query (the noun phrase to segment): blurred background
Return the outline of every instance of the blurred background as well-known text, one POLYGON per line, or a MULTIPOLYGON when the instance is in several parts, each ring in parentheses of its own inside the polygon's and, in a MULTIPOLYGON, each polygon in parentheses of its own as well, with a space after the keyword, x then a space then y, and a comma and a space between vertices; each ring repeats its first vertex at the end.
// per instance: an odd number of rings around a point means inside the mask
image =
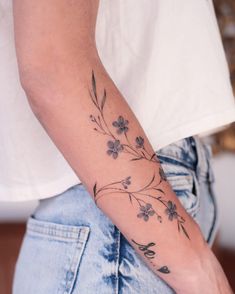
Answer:
MULTIPOLYGON (((213 246, 213 250, 223 267, 235 292, 235 211, 234 213, 235 202, 235 123, 224 129, 214 135, 207 138, 212 144, 213 148, 214 158, 213 163, 216 181, 215 186, 216 195, 220 210, 219 214, 220 226, 215 242, 213 246)), ((0 202, 0 294, 11 294, 12 277, 16 260, 25 230, 25 222, 27 218, 37 205, 37 201, 13 203, 0 202)), ((235 0, 214 0, 214 3, 223 41, 224 47, 229 65, 231 74, 231 81, 235 92, 235 0)))

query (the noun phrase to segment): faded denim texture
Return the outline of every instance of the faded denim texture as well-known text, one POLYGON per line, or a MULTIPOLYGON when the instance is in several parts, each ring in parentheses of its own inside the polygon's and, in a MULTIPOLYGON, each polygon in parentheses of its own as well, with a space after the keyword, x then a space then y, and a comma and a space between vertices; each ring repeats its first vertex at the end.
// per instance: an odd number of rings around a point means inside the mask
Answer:
MULTIPOLYGON (((114 294, 167 294, 176 293, 162 279, 154 274, 141 259, 122 234, 110 220, 95 204, 83 185, 78 184, 60 194, 53 197, 41 200, 38 206, 27 221, 27 228, 16 265, 13 286, 13 294, 114 294)), ((187 211, 198 223, 207 242, 212 246, 218 227, 218 220, 217 203, 213 191, 213 184, 214 179, 210 164, 211 156, 210 148, 202 143, 197 137, 189 137, 156 151, 166 175, 174 190, 187 211)))

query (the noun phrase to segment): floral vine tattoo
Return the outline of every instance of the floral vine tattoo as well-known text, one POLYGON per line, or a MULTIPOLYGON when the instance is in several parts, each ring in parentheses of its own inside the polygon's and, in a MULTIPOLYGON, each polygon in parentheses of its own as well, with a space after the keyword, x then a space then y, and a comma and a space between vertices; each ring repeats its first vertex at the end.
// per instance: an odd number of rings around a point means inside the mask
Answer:
MULTIPOLYGON (((140 251, 143 251, 145 257, 150 260, 151 259, 153 259, 155 257, 156 253, 153 249, 149 249, 149 247, 152 247, 156 245, 156 243, 152 242, 149 243, 145 245, 137 243, 137 242, 132 239, 130 240, 137 245, 140 251)), ((157 269, 157 271, 160 271, 162 273, 167 274, 171 272, 167 266, 163 266, 157 269)), ((151 261, 149 262, 155 267, 156 265, 151 261)))
POLYGON ((156 183, 156 176, 155 171, 151 179, 143 188, 135 190, 130 190, 131 182, 131 175, 123 179, 106 185, 102 187, 98 188, 97 183, 93 186, 93 190, 94 198, 96 204, 99 199, 104 196, 117 193, 128 197, 131 204, 135 201, 139 207, 138 215, 136 216, 146 222, 151 218, 156 217, 157 221, 162 222, 162 217, 152 205, 148 200, 156 201, 162 204, 165 208, 165 213, 168 217, 168 220, 171 221, 176 220, 179 233, 181 230, 188 239, 190 238, 184 226, 185 220, 177 211, 177 206, 172 201, 168 200, 168 201, 163 198, 164 192, 160 187, 161 182, 166 181, 165 176, 163 172, 162 168, 159 169, 160 180, 156 183), (143 195, 147 200, 142 199, 143 195), (155 192, 158 195, 154 195, 155 192))
POLYGON ((134 143, 131 143, 128 136, 129 127, 129 121, 120 114, 112 123, 112 128, 108 124, 105 118, 104 109, 107 97, 106 89, 104 88, 103 92, 102 97, 98 97, 95 75, 92 69, 92 77, 91 82, 92 86, 89 90, 89 93, 91 100, 98 111, 97 115, 91 114, 90 117, 90 121, 95 125, 93 129, 97 132, 101 134, 109 137, 107 144, 107 154, 113 158, 113 159, 117 159, 121 152, 126 153, 132 156, 131 159, 133 161, 140 160, 144 159, 153 162, 159 162, 159 161, 155 153, 151 154, 146 148, 144 138, 141 136, 137 136, 134 143))
MULTIPOLYGON (((183 232, 186 237, 190 239, 188 234, 184 226, 185 220, 177 211, 177 205, 170 200, 166 200, 164 191, 160 188, 160 184, 167 180, 166 176, 161 166, 160 165, 159 170, 160 181, 156 181, 155 171, 149 182, 142 188, 135 190, 131 189, 131 176, 113 182, 102 187, 98 187, 97 182, 93 187, 93 191, 95 203, 103 196, 117 193, 128 197, 132 206, 134 201, 138 206, 137 218, 147 223, 150 219, 155 219, 162 224, 163 218, 151 202, 158 202, 165 207, 164 211, 169 221, 176 221, 179 232, 183 232)), ((145 146, 145 141, 143 137, 139 135, 136 137, 134 142, 131 142, 128 135, 130 127, 129 120, 120 115, 112 122, 111 126, 107 123, 104 110, 107 98, 107 93, 104 87, 102 95, 98 95, 94 71, 92 69, 91 86, 91 90, 89 87, 89 94, 92 102, 97 110, 96 114, 90 114, 90 120, 95 125, 93 129, 97 132, 108 137, 106 151, 107 155, 116 160, 121 153, 126 153, 131 155, 131 161, 142 160, 146 160, 150 162, 159 162, 159 161, 155 153, 151 155, 145 146)))

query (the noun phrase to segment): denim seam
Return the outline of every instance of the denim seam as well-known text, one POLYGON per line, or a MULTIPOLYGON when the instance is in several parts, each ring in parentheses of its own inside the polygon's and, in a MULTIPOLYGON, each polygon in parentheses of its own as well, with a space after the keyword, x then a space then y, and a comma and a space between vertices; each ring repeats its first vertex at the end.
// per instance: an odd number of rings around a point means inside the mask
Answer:
POLYGON ((213 188, 210 183, 209 187, 210 191, 211 198, 213 202, 214 206, 214 216, 212 224, 207 238, 207 241, 211 246, 212 244, 211 245, 212 235, 213 237, 212 233, 214 234, 217 232, 214 232, 215 227, 218 221, 218 207, 216 199, 215 200, 214 196, 213 192, 214 194, 213 188))
MULTIPOLYGON (((62 234, 63 235, 58 234, 46 233, 45 230, 41 231, 42 232, 29 229, 27 232, 30 235, 49 237, 56 238, 60 239, 60 238, 65 240, 67 241, 72 240, 70 241, 78 240, 78 235, 80 235, 80 241, 83 241, 84 236, 89 228, 90 227, 85 227, 87 228, 83 228, 79 229, 79 230, 76 235, 72 235, 72 236, 70 235, 75 233, 67 232, 69 233, 68 235, 62 234)), ((64 231, 63 232, 64 234, 64 231)))
MULTIPOLYGON (((197 214, 200 208, 201 202, 201 201, 200 184, 198 180, 198 178, 195 172, 193 172, 192 175, 193 180, 193 184, 195 188, 195 195, 197 198, 195 205, 190 209, 189 210, 190 213, 195 213, 197 214)), ((192 192, 193 194, 193 191, 192 192)))
POLYGON ((60 238, 67 240, 71 239, 72 240, 78 240, 83 241, 90 229, 88 226, 72 227, 63 228, 59 228, 56 226, 61 224, 50 223, 43 225, 45 224, 38 224, 34 223, 33 225, 30 221, 27 224, 27 233, 34 235, 48 236, 60 238))
MULTIPOLYGON (((65 289, 64 294, 68 294, 71 293, 72 287, 72 281, 74 285, 75 278, 74 280, 75 274, 75 268, 76 270, 75 261, 75 257, 76 259, 79 255, 76 253, 80 252, 82 255, 82 251, 84 246, 78 246, 76 245, 75 251, 72 258, 70 266, 68 270, 66 270, 65 287, 65 289), (70 282, 67 276, 69 272, 73 273, 73 278, 70 282)), ((79 261, 80 263, 80 258, 79 261)), ((80 257, 81 259, 81 256, 80 257)))
POLYGON ((50 224, 51 225, 46 226, 42 225, 37 225, 33 224, 32 226, 31 224, 27 226, 29 230, 31 230, 37 232, 42 232, 46 234, 48 231, 63 232, 75 233, 79 233, 80 230, 84 230, 82 229, 88 226, 84 226, 76 228, 71 228, 65 229, 67 228, 61 228, 55 227, 56 225, 55 226, 50 224))
POLYGON ((215 233, 216 233, 215 228, 218 221, 218 208, 217 201, 215 197, 213 189, 212 184, 214 181, 214 177, 213 170, 211 164, 212 150, 211 152, 210 146, 206 145, 207 144, 202 144, 202 148, 201 149, 199 145, 200 143, 199 139, 195 140, 197 149, 198 157, 199 161, 197 167, 197 171, 199 182, 200 183, 206 179, 206 182, 208 182, 209 188, 209 194, 214 206, 214 215, 211 227, 210 228, 207 239, 208 244, 212 245, 211 243, 213 239, 215 233), (201 166, 205 167, 205 170, 200 170, 201 166))
POLYGON ((205 153, 205 149, 203 144, 198 137, 195 137, 194 141, 195 143, 195 148, 197 156, 196 172, 198 180, 199 183, 204 180, 208 180, 208 163, 207 158, 205 153), (206 172, 206 174, 204 173, 202 172, 206 172), (203 170, 202 168, 203 166, 203 170))
MULTIPOLYGON (((73 256, 71 264, 69 270, 65 273, 72 272, 73 274, 73 278, 71 281, 67 278, 65 287, 66 289, 64 293, 65 294, 70 294, 72 293, 78 272, 81 260, 87 243, 90 230, 90 227, 89 229, 86 233, 85 238, 83 241, 83 243, 81 247, 79 243, 79 241, 76 245, 75 252, 73 256)), ((81 232, 80 230, 78 238, 79 239, 81 232)))

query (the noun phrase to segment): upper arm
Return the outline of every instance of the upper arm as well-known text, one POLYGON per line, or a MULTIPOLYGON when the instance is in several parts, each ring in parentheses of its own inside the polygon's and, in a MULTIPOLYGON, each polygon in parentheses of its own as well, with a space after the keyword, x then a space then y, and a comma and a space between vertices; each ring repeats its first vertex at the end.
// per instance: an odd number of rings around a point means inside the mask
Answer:
POLYGON ((14 25, 16 49, 20 73, 22 73, 45 66, 50 70, 50 65, 54 72, 56 63, 58 64, 57 60, 62 63, 75 62, 83 58, 83 55, 87 54, 95 49, 95 24, 99 1, 97 0, 49 0, 42 0, 38 1, 34 0, 13 0, 14 25))

